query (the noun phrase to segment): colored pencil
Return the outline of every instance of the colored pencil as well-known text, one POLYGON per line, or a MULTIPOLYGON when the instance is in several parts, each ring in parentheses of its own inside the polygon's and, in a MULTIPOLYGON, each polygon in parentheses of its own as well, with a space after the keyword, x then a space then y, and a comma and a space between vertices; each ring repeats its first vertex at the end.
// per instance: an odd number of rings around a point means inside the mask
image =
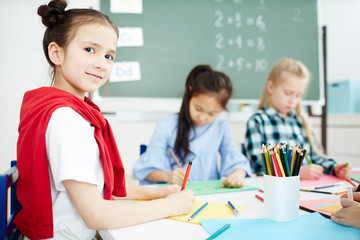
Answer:
POLYGON ((351 177, 350 179, 353 181, 354 181, 359 184, 360 184, 360 181, 357 180, 351 177))
POLYGON ((203 205, 189 217, 188 221, 190 221, 202 210, 208 205, 208 202, 207 202, 203 205))
POLYGON ((186 173, 184 178, 182 186, 181 191, 184 190, 189 176, 190 170, 192 166, 192 161, 190 161, 187 167, 186 173))
POLYGON ((267 158, 269 169, 268 169, 271 175, 274 176, 275 176, 275 173, 274 166, 273 166, 270 154, 270 151, 269 146, 266 151, 267 158))
POLYGON ((305 157, 308 162, 308 164, 313 164, 313 163, 310 159, 306 153, 305 156, 305 157))
POLYGON ((351 180, 347 178, 348 179, 344 179, 351 184, 351 185, 356 186, 356 184, 354 184, 351 180))
POLYGON ((236 207, 229 201, 228 200, 228 204, 238 218, 240 216, 240 212, 239 212, 237 208, 236 210, 236 207))
POLYGON ((263 202, 265 200, 263 198, 256 194, 255 193, 255 197, 261 201, 263 202))
POLYGON ((277 177, 281 176, 280 169, 279 170, 275 154, 272 152, 272 151, 271 149, 270 154, 272 161, 273 169, 274 167, 275 176, 279 176, 277 177))
POLYGON ((330 185, 316 186, 315 185, 314 189, 320 189, 332 187, 338 186, 341 184, 330 184, 330 185))
POLYGON ((340 192, 336 192, 335 195, 340 195, 346 193, 346 191, 342 191, 340 192))
POLYGON ((266 163, 264 150, 264 146, 263 145, 261 156, 263 164, 263 169, 265 174, 268 175, 267 164, 266 163))
POLYGON ((280 157, 278 153, 274 154, 276 155, 277 162, 279 166, 282 176, 282 177, 286 177, 286 175, 284 171, 284 170, 280 157))
POLYGON ((291 176, 295 176, 293 175, 294 173, 294 169, 295 161, 297 150, 297 146, 295 146, 292 153, 291 168, 291 176))
POLYGON ((360 192, 360 184, 359 184, 355 192, 360 192))
POLYGON ((330 194, 334 195, 335 193, 323 191, 314 190, 306 189, 300 189, 300 191, 310 192, 319 193, 326 194, 330 194))
POLYGON ((181 164, 180 163, 173 152, 171 148, 168 148, 169 151, 172 157, 180 169, 181 168, 182 168, 181 164))
POLYGON ((230 224, 227 224, 225 225, 218 230, 209 237, 205 240, 210 240, 214 239, 230 227, 230 224))

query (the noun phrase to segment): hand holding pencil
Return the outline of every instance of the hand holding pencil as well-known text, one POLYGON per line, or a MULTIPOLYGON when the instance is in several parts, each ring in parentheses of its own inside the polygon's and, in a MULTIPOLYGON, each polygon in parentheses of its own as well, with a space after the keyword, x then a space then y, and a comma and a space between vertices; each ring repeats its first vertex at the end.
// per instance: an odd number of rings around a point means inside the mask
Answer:
POLYGON ((345 179, 349 178, 352 167, 347 163, 343 163, 345 164, 340 164, 335 166, 334 170, 335 174, 338 178, 345 179))
POLYGON ((170 172, 168 180, 169 183, 181 185, 185 176, 185 172, 186 173, 184 169, 182 168, 177 168, 175 169, 171 172, 170 172))
POLYGON ((168 148, 169 153, 171 154, 172 158, 175 162, 177 164, 178 168, 175 169, 171 172, 170 173, 168 180, 169 184, 170 183, 181 185, 185 176, 185 171, 182 167, 179 161, 175 155, 171 148, 168 148))

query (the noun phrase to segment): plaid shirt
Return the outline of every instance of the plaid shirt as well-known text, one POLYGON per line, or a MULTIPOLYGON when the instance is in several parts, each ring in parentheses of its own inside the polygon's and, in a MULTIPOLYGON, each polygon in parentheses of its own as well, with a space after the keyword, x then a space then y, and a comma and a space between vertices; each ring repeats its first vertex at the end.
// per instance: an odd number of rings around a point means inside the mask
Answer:
MULTIPOLYGON (((300 118, 295 111, 290 111, 287 118, 285 120, 274 108, 268 107, 255 111, 255 114, 250 117, 247 123, 247 127, 245 139, 245 144, 246 154, 250 161, 253 173, 263 173, 263 169, 261 155, 261 150, 262 144, 286 143, 290 146, 294 146, 297 145, 307 150, 307 154, 313 163, 320 165, 325 168, 324 173, 327 174, 334 174, 333 170, 336 164, 335 160, 329 159, 325 159, 316 154, 311 147, 305 132, 300 118)), ((303 164, 308 164, 305 158, 303 164)))

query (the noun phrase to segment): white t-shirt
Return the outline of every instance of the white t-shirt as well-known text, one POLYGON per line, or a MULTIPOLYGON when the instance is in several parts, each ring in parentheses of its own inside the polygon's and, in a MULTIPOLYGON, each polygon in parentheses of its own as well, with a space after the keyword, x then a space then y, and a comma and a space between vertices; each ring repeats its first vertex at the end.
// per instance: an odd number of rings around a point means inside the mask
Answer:
POLYGON ((100 193, 103 197, 104 183, 104 176, 99 154, 98 146, 94 134, 94 128, 82 117, 72 109, 68 107, 63 107, 54 111, 49 122, 46 133, 46 144, 47 156, 49 163, 49 168, 53 209, 54 235, 54 239, 92 239, 96 232, 95 230, 88 229, 72 203, 64 187, 62 181, 67 180, 73 180, 97 185, 100 193))

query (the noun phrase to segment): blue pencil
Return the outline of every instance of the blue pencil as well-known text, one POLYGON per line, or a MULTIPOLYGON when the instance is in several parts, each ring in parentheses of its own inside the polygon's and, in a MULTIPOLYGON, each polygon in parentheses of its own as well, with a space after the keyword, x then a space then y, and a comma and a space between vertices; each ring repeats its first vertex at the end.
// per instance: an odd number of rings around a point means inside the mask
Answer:
POLYGON ((199 208, 196 212, 189 217, 188 221, 190 221, 204 208, 208 205, 208 202, 206 202, 203 206, 199 208))
POLYGON ((210 236, 210 237, 205 240, 208 240, 215 239, 215 238, 226 230, 230 227, 230 224, 227 224, 225 225, 217 231, 210 236))
POLYGON ((228 203, 231 208, 237 217, 241 216, 240 215, 239 211, 238 211, 234 205, 229 201, 228 202, 228 203))

